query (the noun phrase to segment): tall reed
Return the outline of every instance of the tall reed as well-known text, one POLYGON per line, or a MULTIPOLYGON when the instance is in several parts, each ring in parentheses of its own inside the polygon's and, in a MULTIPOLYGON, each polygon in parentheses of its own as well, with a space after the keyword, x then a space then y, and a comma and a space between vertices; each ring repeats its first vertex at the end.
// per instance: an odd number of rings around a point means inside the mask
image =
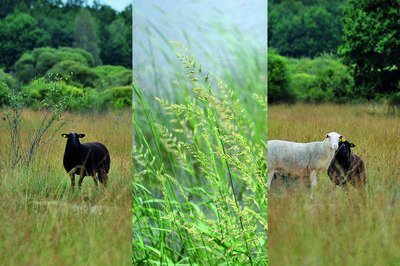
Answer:
MULTIPOLYGON (((221 263, 240 263, 255 265, 266 261, 267 199, 267 191, 264 173, 260 163, 264 150, 262 140, 254 137, 263 133, 254 131, 256 122, 245 111, 239 95, 218 78, 214 78, 197 63, 193 56, 189 58, 187 48, 178 43, 174 43, 179 50, 176 54, 186 72, 182 75, 191 85, 184 90, 192 92, 186 95, 181 104, 161 98, 155 98, 168 115, 159 121, 149 106, 150 98, 143 97, 143 91, 139 86, 133 85, 137 100, 134 110, 143 109, 134 113, 133 122, 137 137, 134 149, 133 243, 133 263, 184 264, 193 263, 213 265, 221 263), (143 113, 146 119, 144 124, 138 116, 143 113), (145 135, 146 127, 150 127, 151 135, 145 135)), ((265 99, 260 95, 249 94, 258 110, 260 116, 265 115, 265 99)))

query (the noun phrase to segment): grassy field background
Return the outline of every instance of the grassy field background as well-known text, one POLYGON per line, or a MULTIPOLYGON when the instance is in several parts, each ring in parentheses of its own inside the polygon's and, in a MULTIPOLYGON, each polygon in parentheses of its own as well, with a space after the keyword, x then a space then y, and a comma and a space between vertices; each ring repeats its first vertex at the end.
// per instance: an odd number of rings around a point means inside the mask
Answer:
MULTIPOLYGON (((132 166, 131 152, 132 146, 132 133, 131 110, 105 113, 74 114, 66 113, 61 118, 66 124, 50 143, 39 150, 30 167, 18 166, 12 169, 3 165, 0 169, 0 262, 6 265, 131 265, 131 211, 132 196, 131 192, 132 166), (111 157, 111 166, 108 183, 105 190, 97 189, 91 177, 86 177, 83 183, 81 192, 69 193, 70 179, 64 170, 62 161, 66 143, 60 133, 76 132, 87 134, 80 142, 100 141, 108 147, 111 157)), ((22 147, 26 147, 26 142, 40 122, 42 115, 40 111, 26 111, 22 112, 21 135, 22 147)), ((3 160, 7 160, 10 147, 10 134, 7 128, 7 121, 0 122, 0 149, 3 160)))
POLYGON ((344 135, 357 146, 351 150, 365 161, 367 180, 365 202, 356 190, 351 188, 347 194, 339 188, 334 188, 326 173, 319 175, 315 193, 315 201, 310 201, 310 191, 303 186, 291 186, 288 190, 282 189, 269 193, 268 242, 269 264, 274 265, 396 265, 400 258, 400 247, 398 226, 400 222, 399 193, 400 188, 399 169, 400 154, 399 149, 400 121, 398 117, 387 117, 387 105, 310 105, 298 104, 294 105, 270 105, 268 112, 268 140, 278 139, 302 142, 322 141, 325 134, 334 131, 344 135))

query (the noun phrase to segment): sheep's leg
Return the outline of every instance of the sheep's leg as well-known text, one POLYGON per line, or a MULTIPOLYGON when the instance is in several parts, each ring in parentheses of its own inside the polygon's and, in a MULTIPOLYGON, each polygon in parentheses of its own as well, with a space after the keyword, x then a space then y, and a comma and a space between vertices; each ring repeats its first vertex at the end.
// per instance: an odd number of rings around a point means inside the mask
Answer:
POLYGON ((317 171, 315 170, 311 172, 311 191, 312 189, 311 194, 311 200, 314 200, 313 193, 314 195, 314 189, 317 184, 317 171))

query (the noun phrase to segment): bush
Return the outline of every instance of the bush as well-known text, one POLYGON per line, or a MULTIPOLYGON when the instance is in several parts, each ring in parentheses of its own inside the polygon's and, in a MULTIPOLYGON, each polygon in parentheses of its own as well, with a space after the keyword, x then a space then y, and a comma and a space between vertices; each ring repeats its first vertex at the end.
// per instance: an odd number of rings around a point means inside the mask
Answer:
POLYGON ((0 106, 3 105, 9 105, 9 98, 8 96, 10 92, 11 91, 15 89, 15 82, 12 76, 6 73, 1 69, 0 70, 0 106))
POLYGON ((34 78, 35 74, 35 65, 36 63, 34 58, 31 54, 27 53, 25 53, 15 64, 16 76, 17 80, 21 82, 22 84, 26 84, 28 83, 34 78))
MULTIPOLYGON (((80 89, 75 87, 69 86, 69 92, 73 95, 77 95, 75 96, 71 96, 71 99, 68 105, 68 110, 73 111, 77 111, 84 112, 94 110, 99 110, 101 107, 101 102, 99 99, 99 93, 94 89, 90 88, 80 89)), ((105 108, 102 109, 106 109, 106 106, 105 108)))
POLYGON ((71 48, 67 47, 56 49, 47 47, 45 48, 36 48, 32 51, 23 54, 23 55, 15 64, 16 76, 19 81, 23 84, 28 84, 33 78, 37 78, 44 77, 49 70, 55 67, 59 63, 64 60, 72 61, 89 68, 94 66, 94 62, 93 58, 91 54, 81 49, 71 48))
POLYGON ((93 68, 95 65, 94 60, 92 54, 82 49, 76 48, 67 47, 63 47, 58 49, 58 54, 61 58, 65 60, 66 59, 78 62, 88 67, 93 68))
POLYGON ((276 54, 272 49, 268 49, 268 103, 291 102, 295 102, 295 94, 290 90, 289 85, 289 78, 287 72, 287 62, 285 58, 276 54))
MULTIPOLYGON (((56 91, 56 95, 53 96, 54 99, 61 102, 67 96, 69 99, 65 106, 66 110, 73 111, 85 111, 94 110, 98 108, 101 104, 99 100, 99 95, 97 91, 91 88, 87 88, 83 89, 72 86, 61 80, 57 85, 59 89, 56 91)), ((26 105, 31 108, 35 109, 40 107, 42 99, 48 98, 50 93, 49 88, 49 84, 48 79, 42 78, 32 81, 28 86, 23 87, 24 94, 28 95, 26 105)))
POLYGON ((306 73, 293 74, 290 82, 290 86, 295 93, 296 95, 296 99, 300 101, 307 102, 313 102, 313 98, 311 97, 310 92, 311 90, 315 90, 316 83, 316 79, 315 75, 311 75, 306 73))
POLYGON ((76 61, 66 60, 67 61, 62 61, 56 64, 53 68, 48 71, 50 73, 62 73, 63 76, 71 74, 71 78, 66 82, 77 87, 80 87, 80 85, 85 88, 89 87, 93 88, 98 87, 101 81, 99 77, 94 70, 76 61))
POLYGON ((103 108, 107 106, 113 105, 114 106, 119 108, 127 106, 128 107, 132 106, 132 86, 124 86, 122 87, 118 87, 104 90, 101 94, 103 108))
POLYGON ((116 66, 104 65, 106 66, 102 66, 96 67, 94 70, 100 77, 103 89, 110 89, 115 87, 128 86, 132 84, 132 70, 124 68, 125 67, 120 66, 116 66))
POLYGON ((54 66, 54 65, 62 60, 57 53, 57 50, 52 48, 38 48, 32 51, 32 53, 36 63, 34 73, 37 78, 45 76, 46 72, 54 66))
POLYGON ((304 58, 299 60, 293 59, 289 60, 289 68, 291 73, 290 90, 295 92, 298 100, 303 101, 316 103, 325 102, 341 103, 358 101, 360 100, 353 91, 354 85, 353 79, 350 73, 349 68, 342 64, 334 56, 326 55, 312 60, 308 58, 304 58))

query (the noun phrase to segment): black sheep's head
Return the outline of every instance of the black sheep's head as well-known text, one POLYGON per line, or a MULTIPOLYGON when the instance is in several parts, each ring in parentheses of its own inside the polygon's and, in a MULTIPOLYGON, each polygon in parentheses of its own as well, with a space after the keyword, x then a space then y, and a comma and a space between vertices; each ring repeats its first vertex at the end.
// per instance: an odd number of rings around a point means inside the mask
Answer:
POLYGON ((335 155, 336 159, 339 161, 348 161, 350 157, 351 153, 351 148, 356 146, 354 145, 356 144, 351 143, 345 139, 341 139, 338 144, 338 149, 335 155))
POLYGON ((73 132, 72 132, 68 134, 62 134, 62 137, 67 139, 67 145, 70 145, 75 148, 79 147, 80 144, 79 139, 85 137, 85 134, 80 134, 73 132))

